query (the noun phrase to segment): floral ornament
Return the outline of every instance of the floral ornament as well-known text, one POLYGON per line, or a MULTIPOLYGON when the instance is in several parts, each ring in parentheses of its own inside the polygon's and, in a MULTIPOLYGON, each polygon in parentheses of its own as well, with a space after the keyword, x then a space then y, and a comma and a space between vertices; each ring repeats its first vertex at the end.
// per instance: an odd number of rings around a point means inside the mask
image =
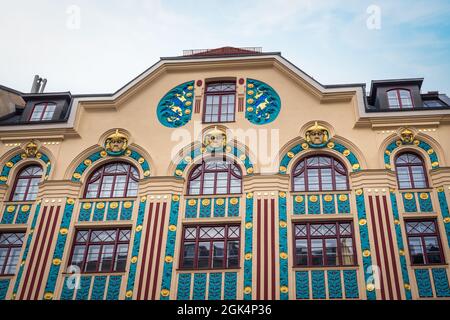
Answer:
POLYGON ((317 121, 316 121, 314 125, 307 129, 305 136, 305 138, 309 146, 313 148, 322 148, 326 146, 329 141, 330 135, 328 130, 324 127, 319 125, 317 121))
POLYGON ((28 158, 34 158, 37 156, 38 152, 38 145, 36 141, 34 139, 27 144, 26 145, 24 149, 25 153, 28 158))
POLYGON ((247 79, 246 104, 247 107, 246 112, 246 117, 252 124, 262 125, 267 124, 273 121, 278 117, 281 107, 281 101, 279 96, 275 90, 264 82, 252 79, 247 79))
POLYGON ((400 135, 401 139, 404 144, 411 144, 414 142, 415 136, 414 132, 408 129, 406 129, 402 131, 400 135))
POLYGON ((125 134, 120 133, 118 129, 116 129, 115 133, 108 136, 105 141, 105 149, 108 155, 113 156, 119 156, 123 155, 126 151, 128 146, 128 138, 125 134))
POLYGON ((194 95, 194 81, 189 81, 174 88, 163 97, 159 103, 157 109, 157 117, 161 124, 170 128, 176 128, 184 126, 191 120, 194 95))

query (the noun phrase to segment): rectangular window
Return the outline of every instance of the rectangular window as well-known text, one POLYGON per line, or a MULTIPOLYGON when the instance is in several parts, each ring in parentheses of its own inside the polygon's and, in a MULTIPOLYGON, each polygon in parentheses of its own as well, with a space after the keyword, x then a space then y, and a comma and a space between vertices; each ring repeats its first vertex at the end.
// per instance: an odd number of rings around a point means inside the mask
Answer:
POLYGON ((344 222, 308 223, 294 224, 295 236, 295 265, 299 267, 313 267, 336 266, 352 266, 356 265, 356 257, 354 243, 353 227, 352 222, 348 221, 344 222))
POLYGON ((36 104, 33 109, 30 119, 31 122, 38 121, 47 121, 52 120, 56 109, 56 104, 54 103, 39 103, 41 104, 36 104))
POLYGON ((412 265, 427 265, 440 264, 444 263, 444 257, 442 252, 439 234, 437 227, 436 220, 424 220, 420 221, 406 221, 406 230, 412 265))
POLYGON ((14 275, 16 270, 17 265, 19 261, 25 233, 0 233, 0 275, 14 275))
POLYGON ((181 269, 226 269, 239 268, 240 244, 240 225, 217 225, 215 226, 185 226, 182 246, 181 251, 181 269))
POLYGON ((123 272, 125 271, 131 232, 130 229, 119 229, 97 230, 91 229, 89 230, 81 230, 77 231, 73 247, 70 265, 75 265, 80 268, 82 273, 100 273, 123 272))
POLYGON ((227 122, 235 122, 235 111, 236 89, 236 83, 212 83, 207 85, 206 90, 205 97, 204 118, 204 123, 227 122))

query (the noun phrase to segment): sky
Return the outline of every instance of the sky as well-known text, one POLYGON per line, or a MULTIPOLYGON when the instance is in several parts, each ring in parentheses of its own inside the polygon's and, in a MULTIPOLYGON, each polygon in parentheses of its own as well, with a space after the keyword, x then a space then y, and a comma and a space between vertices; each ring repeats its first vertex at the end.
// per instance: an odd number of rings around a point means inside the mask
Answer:
POLYGON ((224 46, 245 47, 262 47, 265 52, 281 52, 284 57, 323 84, 368 83, 373 80, 424 77, 423 91, 436 90, 450 94, 450 0, 383 0, 377 1, 355 0, 144 0, 14 0, 0 0, 0 84, 29 93, 35 73, 49 80, 45 92, 68 91, 76 94, 113 93, 163 57, 181 55, 183 50, 215 48, 224 46))

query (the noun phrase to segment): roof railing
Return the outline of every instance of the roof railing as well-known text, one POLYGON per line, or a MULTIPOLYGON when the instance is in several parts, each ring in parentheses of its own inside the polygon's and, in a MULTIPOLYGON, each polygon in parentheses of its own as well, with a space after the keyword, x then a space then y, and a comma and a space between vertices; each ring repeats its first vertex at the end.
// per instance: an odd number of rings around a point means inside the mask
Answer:
MULTIPOLYGON (((189 56, 194 55, 203 54, 218 50, 217 48, 213 49, 197 49, 183 50, 183 56, 189 56)), ((262 47, 245 47, 233 48, 229 47, 231 48, 223 48, 222 49, 226 54, 227 49, 231 52, 237 49, 239 50, 243 50, 248 51, 255 53, 262 53, 262 47)))

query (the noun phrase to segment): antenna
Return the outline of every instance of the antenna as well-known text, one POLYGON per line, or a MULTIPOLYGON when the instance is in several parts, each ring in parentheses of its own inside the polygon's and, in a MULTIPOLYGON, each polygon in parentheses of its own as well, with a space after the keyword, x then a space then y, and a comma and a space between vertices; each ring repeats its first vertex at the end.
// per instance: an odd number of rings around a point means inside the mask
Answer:
POLYGON ((39 76, 40 75, 35 75, 32 86, 31 91, 31 93, 37 94, 38 93, 43 93, 47 83, 47 79, 44 79, 39 76))

